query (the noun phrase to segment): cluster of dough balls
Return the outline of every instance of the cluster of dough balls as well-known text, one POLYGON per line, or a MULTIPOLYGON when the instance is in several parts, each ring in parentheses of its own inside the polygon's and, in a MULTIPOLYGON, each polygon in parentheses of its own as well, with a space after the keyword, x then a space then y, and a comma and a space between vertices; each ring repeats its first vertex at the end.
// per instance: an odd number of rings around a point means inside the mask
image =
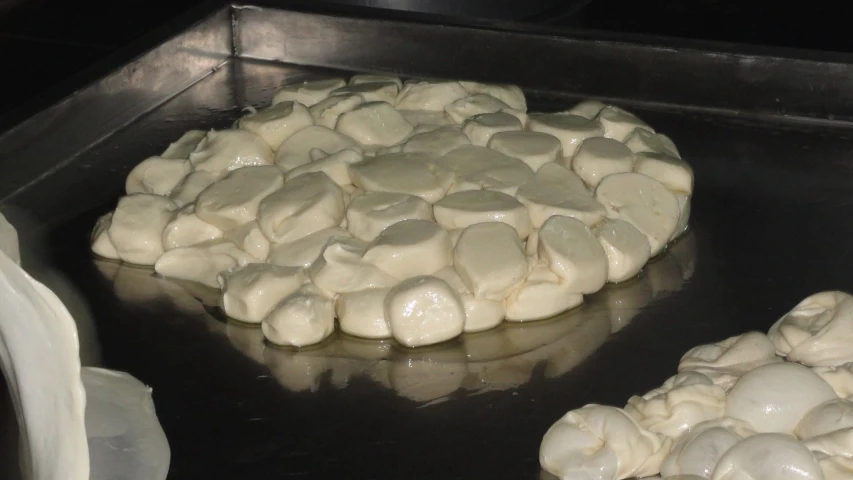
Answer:
POLYGON ((153 265, 158 275, 197 282, 222 290, 221 305, 229 317, 260 325, 268 341, 294 347, 320 343, 335 330, 335 318, 343 332, 366 338, 393 338, 408 347, 436 344, 465 333, 492 329, 504 320, 519 322, 546 318, 575 307, 607 283, 631 278, 686 229, 694 175, 671 141, 627 111, 595 101, 584 102, 565 112, 528 115, 525 98, 519 87, 460 81, 403 81, 391 76, 357 75, 349 79, 323 79, 288 85, 276 92, 272 106, 245 115, 230 130, 188 132, 159 156, 148 158, 131 171, 115 211, 100 218, 92 236, 92 250, 100 256, 140 265, 153 265))
POLYGON ((680 359, 678 374, 647 394, 630 398, 624 409, 592 404, 568 413, 549 429, 540 445, 540 463, 545 470, 563 479, 619 479, 657 475, 663 478, 686 480, 801 480, 837 480, 853 478, 853 296, 834 290, 809 296, 774 324, 767 334, 751 332, 716 343, 692 348, 680 359))

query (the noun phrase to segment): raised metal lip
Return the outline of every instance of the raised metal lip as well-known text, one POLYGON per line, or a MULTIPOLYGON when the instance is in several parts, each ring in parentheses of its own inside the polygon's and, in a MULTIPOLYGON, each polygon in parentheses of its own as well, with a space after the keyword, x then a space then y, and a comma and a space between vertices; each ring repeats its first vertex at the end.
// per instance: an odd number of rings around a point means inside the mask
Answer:
POLYGON ((239 56, 234 29, 239 28, 235 21, 235 11, 243 9, 272 9, 339 17, 345 17, 402 23, 406 22, 492 31, 524 36, 539 36, 633 46, 655 50, 679 52, 693 52, 711 56, 737 56, 746 60, 760 58, 782 61, 797 61, 849 65, 853 64, 853 54, 784 47, 765 46, 661 36, 623 33, 579 28, 562 28, 533 24, 482 19, 463 19, 445 15, 398 11, 352 6, 336 5, 331 9, 304 1, 289 1, 284 9, 279 2, 261 0, 253 2, 223 2, 219 0, 209 0, 179 15, 161 26, 34 97, 18 107, 0 115, 0 137, 4 136, 31 117, 46 108, 59 102, 114 71, 118 65, 123 65, 194 25, 226 10, 232 11, 232 56, 239 56))

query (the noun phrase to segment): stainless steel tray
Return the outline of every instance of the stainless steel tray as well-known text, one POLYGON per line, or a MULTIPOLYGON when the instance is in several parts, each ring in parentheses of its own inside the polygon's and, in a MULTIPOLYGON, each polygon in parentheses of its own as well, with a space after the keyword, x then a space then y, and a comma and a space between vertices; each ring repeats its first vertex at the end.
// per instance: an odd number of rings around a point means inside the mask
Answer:
POLYGON ((78 82, 76 92, 40 111, 0 136, 0 209, 21 225, 25 266, 60 294, 78 319, 84 362, 128 371, 153 387, 157 411, 172 447, 172 478, 539 479, 538 444, 547 427, 567 410, 592 402, 622 405, 630 395, 653 388, 674 372, 678 359, 687 348, 751 329, 763 330, 801 298, 820 289, 850 289, 853 198, 853 63, 849 57, 605 35, 593 32, 564 32, 493 23, 462 25, 431 17, 382 18, 238 6, 200 9, 135 47, 139 55, 124 54, 78 82), (339 335, 319 347, 296 352, 264 346, 258 330, 225 321, 214 307, 215 295, 154 277, 149 271, 91 259, 86 240, 96 217, 113 207, 130 168, 191 128, 228 127, 245 107, 267 103, 277 85, 289 79, 340 71, 391 72, 406 76, 466 78, 517 83, 527 90, 532 110, 559 110, 588 95, 629 107, 674 140, 697 173, 691 231, 633 281, 594 293, 583 307, 551 321, 504 327, 431 349, 407 351, 393 345, 365 342, 339 335))

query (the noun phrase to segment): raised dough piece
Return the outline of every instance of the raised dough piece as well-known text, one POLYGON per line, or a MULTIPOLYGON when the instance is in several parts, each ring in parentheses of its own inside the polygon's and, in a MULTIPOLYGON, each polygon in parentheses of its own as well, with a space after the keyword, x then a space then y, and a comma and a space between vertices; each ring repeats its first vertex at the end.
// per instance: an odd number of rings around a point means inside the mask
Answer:
POLYGON ((363 98, 365 102, 385 102, 390 104, 394 103, 400 88, 398 84, 394 82, 362 82, 364 83, 353 84, 333 90, 329 95, 331 97, 342 95, 358 94, 363 98))
POLYGON ((489 139, 487 146, 510 157, 518 158, 526 163, 535 172, 546 163, 555 162, 562 158, 562 144, 555 136, 546 133, 527 131, 508 131, 496 133, 489 139))
POLYGON ((623 410, 613 407, 591 404, 569 412, 551 426, 543 438, 539 452, 540 464, 546 471, 563 479, 594 479, 611 480, 649 476, 658 472, 662 461, 671 448, 671 440, 664 439, 642 428, 623 410))
POLYGON ((428 220, 416 219, 410 219, 393 224, 382 231, 367 247, 362 257, 364 261, 376 266, 385 272, 400 280, 423 275, 431 275, 450 263, 451 257, 451 246, 447 232, 436 223, 428 220))
POLYGON ((242 117, 237 122, 237 128, 252 132, 264 139, 272 150, 276 150, 281 143, 297 132, 314 124, 313 118, 305 105, 297 102, 285 102, 277 103, 270 107, 242 117))
POLYGON ((505 103, 487 94, 475 94, 455 101, 445 106, 445 110, 455 123, 461 124, 473 116, 486 113, 495 113, 511 107, 505 103))
POLYGON ((837 397, 833 389, 816 374, 804 366, 792 363, 785 362, 765 365, 748 372, 741 377, 730 391, 724 415, 747 421, 757 432, 773 432, 791 434, 805 414, 821 403, 837 397))
POLYGON ((160 157, 149 157, 132 169, 127 178, 125 188, 127 194, 140 193, 149 193, 159 195, 168 196, 171 192, 192 170, 192 166, 189 160, 183 159, 168 159, 160 157))
POLYGON ((602 125, 604 132, 604 136, 623 142, 627 139, 636 128, 642 128, 654 132, 652 128, 633 114, 617 107, 613 106, 607 106, 598 113, 597 120, 602 125))
POLYGON ((218 280, 222 291, 221 304, 225 312, 230 317, 244 322, 260 324, 274 306, 300 288, 306 279, 302 268, 294 267, 284 267, 260 263, 252 263, 232 271, 228 271, 219 275, 218 280))
POLYGON ((568 284, 555 274, 545 262, 539 261, 533 268, 520 287, 512 291, 506 300, 506 320, 516 322, 536 320, 550 317, 580 305, 583 301, 583 296, 571 290, 568 284))
POLYGON ((721 418, 702 422, 692 427, 678 438, 674 445, 671 453, 666 457, 661 466, 661 475, 665 478, 679 478, 683 476, 689 476, 699 479, 706 479, 710 478, 717 463, 724 453, 733 446, 745 438, 755 433, 747 423, 730 417, 721 418))
POLYGON ((215 182, 219 177, 219 175, 211 172, 201 171, 194 171, 186 176, 171 192, 170 197, 177 206, 181 207, 195 202, 199 194, 215 182))
POLYGON ((243 130, 210 130, 189 157, 196 171, 204 171, 213 173, 220 176, 229 171, 248 166, 269 165, 273 163, 273 152, 264 139, 249 131, 243 130))
MULTIPOLYGON (((802 443, 815 454, 820 456, 841 457, 849 459, 853 459, 853 428, 842 428, 808 439, 802 440, 802 443)), ((836 465, 837 468, 842 465, 836 465)), ((841 477, 845 479, 850 477, 841 477)))
POLYGON ((853 362, 853 296, 839 291, 828 291, 811 295, 802 301, 773 325, 768 332, 778 354, 786 357, 789 361, 801 363, 808 366, 833 366, 853 362))
POLYGON ((445 126, 454 125, 454 122, 446 112, 442 111, 408 110, 400 109, 399 112, 411 125, 416 126, 412 133, 413 134, 423 133, 441 126, 445 126))
POLYGON ((623 144, 615 140, 601 137, 595 137, 584 140, 571 160, 571 167, 589 187, 596 187, 604 177, 617 173, 626 173, 632 171, 634 161, 632 152, 623 144))
POLYGON ((207 132, 200 130, 190 130, 185 133, 177 140, 171 143, 167 148, 160 156, 160 157, 168 159, 188 159, 190 155, 205 136, 207 132))
POLYGON ((493 328, 503 321, 505 314, 505 302, 487 299, 478 299, 473 296, 453 266, 448 265, 432 275, 443 280, 458 294, 465 310, 465 322, 463 332, 479 332, 493 328))
POLYGON ((481 94, 487 94, 507 104, 510 108, 522 111, 527 111, 526 99, 522 91, 518 86, 509 84, 489 84, 470 81, 460 81, 459 83, 470 95, 481 94))
POLYGON ((783 361, 775 355, 774 346, 767 336, 759 332, 749 332, 744 334, 729 338, 717 343, 697 346, 687 352, 682 356, 678 368, 678 372, 694 371, 703 374, 712 379, 714 383, 723 387, 728 391, 743 374, 761 366, 783 361))
POLYGON ((403 84, 402 80, 397 76, 385 74, 358 74, 351 77, 348 82, 349 85, 356 85, 365 83, 386 82, 395 83, 398 87, 402 88, 403 84))
POLYGON ((583 222, 570 217, 555 215, 548 219, 539 230, 538 254, 563 281, 567 290, 576 293, 593 293, 601 289, 607 281, 608 259, 602 247, 590 230, 583 222))
POLYGON ((380 192, 403 193, 417 196, 430 203, 434 203, 445 195, 453 179, 452 174, 438 165, 439 157, 433 154, 423 153, 398 153, 382 155, 349 165, 350 175, 355 186, 367 192, 380 192))
MULTIPOLYGON (((306 173, 319 172, 325 173, 328 177, 341 187, 352 185, 349 174, 348 165, 363 160, 363 155, 358 151, 350 148, 317 159, 288 171, 286 177, 290 180, 306 173)), ((311 151, 316 152, 316 148, 311 151)))
POLYGON ((309 111, 313 118, 316 125, 334 129, 341 114, 351 111, 364 103, 364 99, 361 95, 355 94, 350 94, 346 95, 338 95, 327 98, 311 106, 309 111))
POLYGON ((642 396, 634 396, 629 399, 625 408, 627 413, 637 420, 638 424, 652 432, 674 438, 678 438, 689 429, 698 424, 721 417, 726 403, 726 391, 721 387, 713 384, 709 378, 693 372, 689 372, 676 375, 667 380, 662 387, 654 390, 642 396))
POLYGON ((224 238, 238 246, 242 250, 257 258, 263 262, 268 258, 271 247, 270 241, 266 237, 261 231, 257 222, 252 221, 225 233, 224 238))
MULTIPOLYGON (((806 440, 837 431, 843 429, 853 429, 853 401, 842 398, 834 398, 817 406, 808 412, 800 421, 794 431, 794 435, 801 440, 806 440)), ((849 448, 853 453, 853 444, 849 448)))
POLYGON ((469 94, 457 81, 449 81, 436 83, 426 82, 411 82, 404 85, 398 96, 396 105, 399 110, 419 110, 443 112, 447 105, 459 99, 469 96, 469 94))
POLYGON ((163 232, 166 226, 171 219, 176 206, 172 201, 165 197, 148 194, 133 194, 121 198, 114 212, 107 232, 119 258, 125 262, 141 265, 153 265, 164 251, 162 239, 163 232))
POLYGON ((635 153, 640 153, 649 152, 663 154, 680 158, 679 152, 672 140, 662 134, 656 134, 644 128, 635 128, 633 132, 626 138, 624 143, 635 153))
POLYGON ((457 148, 471 143, 467 136, 456 126, 447 126, 434 129, 427 132, 415 134, 406 141, 402 147, 402 152, 411 153, 423 152, 434 153, 440 155, 444 155, 457 148))
POLYGON ((853 477, 853 458, 842 456, 824 456, 817 453, 815 455, 818 459, 822 472, 823 470, 824 480, 846 480, 853 477))
POLYGON ((570 109, 561 113, 565 114, 581 116, 581 117, 589 119, 595 119, 598 115, 606 106, 604 103, 596 100, 587 100, 579 103, 570 109))
POLYGON ((477 223, 490 222, 500 222, 505 223, 513 227, 521 239, 527 238, 532 228, 529 216, 526 207, 513 197, 504 193, 486 190, 470 190, 450 194, 434 204, 433 211, 436 221, 447 230, 462 229, 477 223))
POLYGON ((484 298, 496 300, 502 300, 508 296, 510 292, 524 280, 528 272, 528 264, 523 248, 516 232, 511 226, 498 222, 488 222, 469 226, 460 235, 453 252, 453 264, 468 288, 476 298, 484 298))
POLYGON ((251 263, 260 263, 260 260, 239 249, 235 244, 222 240, 213 241, 188 247, 180 247, 165 252, 154 265, 154 270, 159 274, 167 277, 196 282, 214 288, 219 288, 218 276, 221 272, 251 263))
POLYGON ((338 237, 346 238, 351 236, 347 230, 339 227, 335 227, 317 231, 292 242, 272 245, 270 251, 267 261, 272 264, 283 266, 298 267, 309 268, 322 252, 329 240, 338 237))
POLYGON ((313 283, 325 291, 336 294, 352 292, 370 288, 383 288, 392 286, 397 283, 397 279, 361 258, 368 244, 355 238, 333 237, 327 241, 325 247, 309 269, 310 276, 313 283))
POLYGON ((225 231, 231 230, 249 222, 254 221, 258 215, 260 205, 263 199, 284 185, 284 177, 280 170, 273 166, 259 166, 242 168, 230 173, 200 193, 195 204, 195 213, 201 219, 225 231))
POLYGON ((672 191, 689 194, 692 193, 694 177, 692 169, 689 164, 680 158, 661 153, 644 152, 635 154, 634 172, 646 175, 659 181, 672 191))
POLYGON ((318 148, 327 155, 337 153, 346 149, 351 149, 361 153, 361 147, 356 141, 349 137, 329 128, 321 126, 310 126, 300 130, 292 135, 279 146, 275 157, 275 161, 277 166, 287 172, 292 169, 312 162, 311 151, 318 148))
POLYGON ((597 121, 584 118, 578 115, 560 114, 531 114, 528 126, 529 130, 551 134, 561 141, 564 158, 571 158, 584 140, 591 137, 603 136, 604 132, 603 128, 597 121))
POLYGON ((304 286, 278 303, 268 315, 262 321, 261 328, 266 339, 277 345, 300 347, 319 343, 334 332, 334 302, 313 286, 309 284, 304 286))
POLYGON ((292 84, 284 86, 275 93, 272 103, 275 105, 283 102, 292 101, 298 102, 305 106, 309 107, 317 103, 327 97, 331 91, 342 87, 347 84, 343 79, 335 78, 330 79, 312 80, 292 84))
POLYGON ((818 461, 808 449, 791 436, 777 433, 760 433, 741 440, 722 455, 711 477, 712 480, 824 480, 818 461))
MULTIPOLYGON (((116 260, 120 259, 118 253, 109 236, 108 231, 112 220, 113 212, 109 212, 98 219, 91 235, 90 240, 90 245, 92 252, 101 257, 116 260)), ((20 257, 17 233, 0 213, 0 250, 8 255, 16 264, 20 264, 20 257)))
POLYGON ((384 155, 402 153, 403 143, 398 143, 398 144, 386 147, 376 146, 368 146, 365 148, 364 155, 370 157, 375 157, 384 155))
POLYGON ((475 115, 464 122, 462 126, 462 131, 469 139, 473 145, 485 147, 492 136, 500 132, 517 131, 521 131, 524 127, 517 117, 507 113, 501 112, 489 113, 475 115))
POLYGON ((292 242, 312 233, 325 229, 339 226, 344 216, 344 202, 341 188, 322 172, 315 172, 299 176, 285 183, 283 187, 263 199, 257 209, 257 220, 262 232, 272 243, 285 243, 292 242))
POLYGON ((510 108, 506 108, 501 110, 501 112, 511 115, 517 118, 521 124, 524 129, 526 129, 529 123, 529 115, 524 111, 519 110, 510 108))
POLYGON ((438 163, 447 170, 453 172, 455 179, 453 185, 450 189, 450 193, 468 190, 491 190, 498 191, 514 196, 519 187, 533 177, 533 172, 527 164, 515 158, 509 157, 498 152, 481 146, 462 146, 445 155, 438 163))
POLYGON ((352 199, 346 210, 347 227, 355 237, 370 242, 389 226, 402 221, 411 219, 432 220, 433 216, 431 205, 421 198, 416 196, 403 193, 379 192, 365 192, 352 199))
POLYGON ((595 191, 595 197, 606 209, 608 217, 627 221, 645 234, 651 247, 651 255, 654 256, 661 252, 675 232, 679 217, 679 207, 677 197, 662 184, 653 178, 637 173, 622 173, 608 176, 601 181, 595 191))
POLYGON ((384 301, 391 287, 386 288, 373 288, 340 294, 336 301, 336 311, 341 330, 346 333, 360 337, 374 339, 391 338, 390 326, 385 317, 384 301))
POLYGON ((220 238, 223 236, 223 231, 217 227, 200 219, 195 213, 195 204, 189 204, 176 212, 174 216, 169 223, 165 226, 162 237, 163 245, 165 250, 169 250, 174 248, 190 246, 220 238))
POLYGON ((439 343, 454 338, 462 333, 465 320, 465 310, 459 297, 445 281, 433 276, 418 276, 400 282, 389 291, 385 300, 385 315, 395 339, 407 347, 415 347, 439 343))
POLYGON ((839 397, 844 398, 853 397, 853 363, 847 363, 839 366, 821 367, 813 367, 812 370, 824 379, 835 390, 839 397))
POLYGON ((336 124, 336 130, 350 137, 366 146, 389 146, 394 145, 405 139, 412 132, 413 126, 396 110, 390 104, 383 102, 368 102, 340 115, 336 124))
POLYGON ((536 173, 534 177, 519 187, 516 196, 520 202, 527 206, 534 229, 539 229, 552 215, 561 215, 575 218, 590 226, 598 224, 605 216, 605 208, 592 197, 585 187, 582 180, 574 173, 557 164, 549 163, 541 167, 536 173))
POLYGON ((646 236, 630 223, 623 220, 613 219, 606 219, 591 230, 603 248, 607 258, 608 266, 607 282, 622 282, 637 275, 649 260, 651 250, 646 236))

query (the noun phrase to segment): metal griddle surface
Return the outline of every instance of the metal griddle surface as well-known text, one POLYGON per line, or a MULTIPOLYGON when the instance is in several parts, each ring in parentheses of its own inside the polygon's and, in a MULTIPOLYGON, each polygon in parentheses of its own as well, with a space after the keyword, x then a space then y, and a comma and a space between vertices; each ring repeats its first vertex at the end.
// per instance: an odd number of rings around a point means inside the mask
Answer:
MULTIPOLYGON (((629 396, 654 388, 674 373, 680 355, 690 347, 754 329, 763 330, 803 297, 823 289, 851 289, 853 221, 853 129, 842 123, 784 121, 775 117, 751 120, 671 107, 653 110, 628 102, 623 104, 674 140, 697 174, 690 232, 647 267, 639 279, 589 295, 586 305, 555 320, 502 328, 429 349, 409 351, 396 346, 338 336, 322 346, 297 352, 265 346, 258 330, 226 321, 211 303, 211 291, 184 288, 143 270, 90 258, 87 237, 97 217, 113 208, 130 169, 145 157, 156 154, 188 128, 229 127, 244 106, 268 103, 276 86, 291 77, 322 73, 316 69, 234 58, 212 74, 6 199, 5 209, 24 211, 34 228, 23 233, 24 242, 46 241, 45 258, 25 250, 25 265, 41 265, 37 274, 70 303, 80 325, 84 361, 130 372, 153 388, 156 410, 172 448, 171 478, 535 479, 542 478, 537 457, 541 435, 564 412, 588 403, 623 405, 629 396)), ((567 92, 528 92, 531 111, 554 111, 568 107, 580 98, 567 92)))

